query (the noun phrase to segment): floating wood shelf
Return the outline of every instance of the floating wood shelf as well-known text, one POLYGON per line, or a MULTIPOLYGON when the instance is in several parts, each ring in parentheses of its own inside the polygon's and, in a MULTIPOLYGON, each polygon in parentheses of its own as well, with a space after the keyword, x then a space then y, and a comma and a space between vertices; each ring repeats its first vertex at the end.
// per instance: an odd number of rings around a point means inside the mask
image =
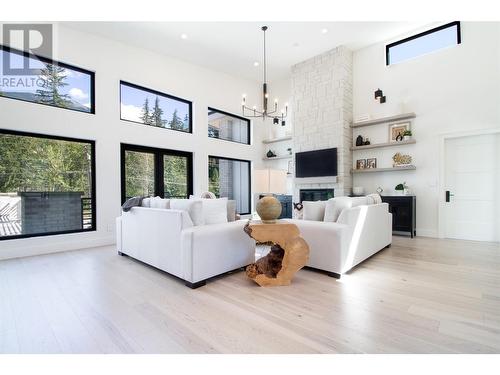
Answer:
POLYGON ((351 173, 369 173, 380 172, 399 171, 410 170, 414 170, 417 168, 413 165, 409 165, 407 166, 403 166, 384 168, 379 168, 359 169, 351 169, 351 173))
POLYGON ((267 161, 271 160, 275 160, 288 159, 292 158, 292 155, 281 155, 283 156, 269 157, 265 157, 261 160, 267 160, 267 161))
POLYGON ((267 139, 262 141, 262 143, 267 144, 279 142, 290 140, 292 139, 292 136, 284 136, 286 137, 281 137, 273 139, 267 139))
POLYGON ((350 125, 351 128, 355 128, 374 125, 390 122, 408 119, 417 117, 415 113, 411 112, 412 113, 407 113, 376 119, 358 122, 355 122, 350 125))
POLYGON ((372 144, 363 146, 354 146, 350 147, 350 150, 353 151, 371 149, 378 148, 382 148, 396 146, 406 145, 411 144, 415 144, 417 140, 413 139, 411 139, 406 141, 390 142, 376 144, 372 144))

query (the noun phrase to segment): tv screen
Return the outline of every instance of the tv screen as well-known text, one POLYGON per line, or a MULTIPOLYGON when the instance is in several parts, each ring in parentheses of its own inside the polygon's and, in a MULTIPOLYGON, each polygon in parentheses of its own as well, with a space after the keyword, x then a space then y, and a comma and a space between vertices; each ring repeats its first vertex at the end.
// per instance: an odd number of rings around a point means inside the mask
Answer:
POLYGON ((296 177, 302 178, 311 177, 333 176, 337 176, 337 148, 332 148, 320 150, 296 153, 295 157, 296 173, 296 177))

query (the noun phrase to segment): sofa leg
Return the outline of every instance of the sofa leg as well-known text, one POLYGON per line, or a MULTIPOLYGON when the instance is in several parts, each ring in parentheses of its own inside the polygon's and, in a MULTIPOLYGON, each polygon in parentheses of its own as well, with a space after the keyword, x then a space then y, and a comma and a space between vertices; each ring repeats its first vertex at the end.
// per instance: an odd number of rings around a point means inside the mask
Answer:
POLYGON ((205 285, 206 285, 206 280, 202 280, 194 283, 188 282, 190 281, 185 281, 185 285, 192 289, 196 289, 205 285))
POLYGON ((126 256, 127 255, 123 253, 119 251, 118 250, 118 255, 122 256, 126 256))
POLYGON ((327 272, 327 275, 334 278, 339 279, 341 278, 341 275, 337 273, 331 272, 327 272))
POLYGON ((392 244, 387 244, 389 245, 385 246, 385 248, 390 248, 392 244))

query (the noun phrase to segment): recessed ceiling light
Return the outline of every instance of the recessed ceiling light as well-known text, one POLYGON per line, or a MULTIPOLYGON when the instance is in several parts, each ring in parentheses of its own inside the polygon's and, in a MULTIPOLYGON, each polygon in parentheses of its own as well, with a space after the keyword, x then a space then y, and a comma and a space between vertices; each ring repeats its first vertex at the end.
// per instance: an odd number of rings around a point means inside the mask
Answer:
POLYGON ((256 67, 260 66, 259 65, 259 62, 257 61, 256 61, 252 64, 256 67))
POLYGON ((183 33, 180 35, 181 39, 185 39, 184 40, 188 38, 187 34, 183 33))
POLYGON ((324 34, 328 33, 328 29, 327 28, 323 28, 321 31, 322 34, 324 34))

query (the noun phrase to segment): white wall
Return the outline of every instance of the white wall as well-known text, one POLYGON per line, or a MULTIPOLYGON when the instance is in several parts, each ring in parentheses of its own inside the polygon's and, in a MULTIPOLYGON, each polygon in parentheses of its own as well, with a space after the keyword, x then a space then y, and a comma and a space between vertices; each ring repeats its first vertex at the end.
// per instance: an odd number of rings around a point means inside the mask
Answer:
POLYGON ((8 99, 0 99, 0 128, 96 140, 97 220, 97 232, 0 241, 0 259, 5 258, 88 247, 114 243, 114 233, 115 219, 120 213, 120 142, 126 143, 194 152, 194 194, 208 190, 208 154, 255 161, 254 167, 260 167, 262 163, 261 120, 253 121, 253 127, 259 130, 253 133, 252 146, 207 138, 207 106, 213 107, 236 114, 240 113, 241 93, 246 92, 250 97, 260 98, 260 88, 258 83, 244 80, 110 40, 60 26, 56 29, 57 49, 55 59, 96 72, 96 114, 92 115, 8 99), (123 80, 193 101, 193 134, 189 134, 120 121, 119 80, 123 80))
MULTIPOLYGON (((417 166, 417 171, 379 173, 354 176, 353 186, 364 186, 367 192, 372 192, 379 186, 383 187, 385 192, 392 192, 396 184, 405 181, 417 197, 417 235, 436 237, 438 233, 438 194, 445 193, 438 191, 439 171, 438 167, 439 135, 445 133, 500 128, 500 23, 478 23, 462 22, 462 45, 443 50, 395 65, 385 66, 385 43, 381 43, 356 51, 354 55, 354 118, 363 114, 369 114, 374 118, 412 111, 418 116, 413 122, 413 135, 417 142, 413 145, 353 153, 353 163, 359 158, 377 157, 379 166, 391 166, 391 157, 396 151, 413 155, 413 163, 417 166), (388 98, 386 104, 380 104, 373 99, 374 91, 380 87, 388 98)), ((373 143, 386 141, 388 136, 387 124, 382 126, 362 128, 354 132, 354 140, 359 133, 370 138, 373 143)), ((402 38, 398 37, 388 43, 402 38)))
MULTIPOLYGON (((262 127, 259 128, 261 139, 272 139, 278 137, 284 136, 293 132, 293 99, 291 93, 291 80, 290 77, 277 81, 269 82, 268 89, 270 96, 270 102, 274 103, 274 98, 278 98, 279 102, 279 111, 288 102, 288 114, 285 120, 285 127, 281 126, 281 122, 277 125, 273 124, 272 119, 267 119, 262 127)), ((278 155, 287 155, 287 148, 293 148, 293 144, 292 140, 263 145, 263 158, 269 149, 270 149, 278 155)), ((275 160, 264 161, 265 167, 275 169, 288 170, 289 162, 294 159, 279 159, 275 160)), ((287 178, 287 194, 293 194, 293 178, 289 175, 287 178)))

